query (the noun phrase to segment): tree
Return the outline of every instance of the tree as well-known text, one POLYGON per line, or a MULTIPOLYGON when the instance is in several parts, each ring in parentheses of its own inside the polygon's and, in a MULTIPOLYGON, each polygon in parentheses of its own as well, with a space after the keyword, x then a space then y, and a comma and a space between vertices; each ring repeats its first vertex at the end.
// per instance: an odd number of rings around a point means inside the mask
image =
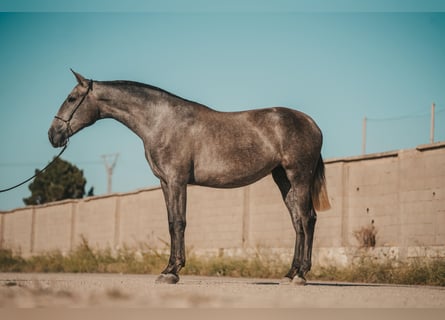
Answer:
MULTIPOLYGON (((41 204, 66 199, 75 199, 82 198, 85 193, 86 180, 83 175, 83 171, 78 169, 77 167, 66 161, 59 158, 54 161, 55 162, 42 173, 41 173, 30 183, 28 187, 31 192, 31 196, 23 199, 24 203, 27 205, 41 204)), ((36 169, 36 173, 41 171, 36 169)))
POLYGON ((91 197, 94 196, 94 186, 92 186, 89 190, 87 194, 87 197, 91 197))

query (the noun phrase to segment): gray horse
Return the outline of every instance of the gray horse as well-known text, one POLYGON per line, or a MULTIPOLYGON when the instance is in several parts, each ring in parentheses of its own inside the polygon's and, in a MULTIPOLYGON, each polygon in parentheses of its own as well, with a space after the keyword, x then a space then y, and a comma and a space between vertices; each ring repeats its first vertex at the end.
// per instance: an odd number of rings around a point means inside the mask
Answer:
POLYGON ((296 234, 295 250, 290 270, 285 277, 298 284, 305 284, 305 274, 310 270, 313 238, 317 211, 327 210, 330 206, 325 185, 324 165, 321 155, 322 133, 313 120, 302 112, 280 107, 238 112, 218 112, 198 103, 184 99, 154 86, 128 81, 98 81, 88 80, 73 71, 78 83, 64 101, 51 125, 48 134, 53 147, 61 147, 66 145, 70 136, 103 118, 113 118, 125 125, 143 140, 145 151, 145 156, 155 176, 159 178, 167 207, 171 249, 168 265, 158 278, 157 283, 177 283, 179 279, 178 273, 185 264, 185 254, 184 233, 186 225, 186 194, 188 184, 219 188, 237 188, 253 183, 271 173, 289 211, 296 234))

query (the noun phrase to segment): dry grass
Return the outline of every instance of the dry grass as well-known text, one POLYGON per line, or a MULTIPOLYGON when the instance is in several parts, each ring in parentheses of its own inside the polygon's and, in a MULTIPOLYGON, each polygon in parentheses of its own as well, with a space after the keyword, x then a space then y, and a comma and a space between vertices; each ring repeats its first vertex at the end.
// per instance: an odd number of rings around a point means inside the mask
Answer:
MULTIPOLYGON (((0 250, 0 272, 60 272, 83 273, 113 273, 136 274, 159 274, 167 263, 169 257, 166 253, 148 248, 141 252, 123 248, 114 253, 110 250, 93 250, 84 238, 82 242, 75 250, 65 256, 57 251, 36 256, 25 259, 9 250, 0 250)), ((321 280, 355 282, 427 285, 445 286, 445 260, 414 260, 410 263, 400 263, 396 266, 390 262, 377 263, 368 259, 361 259, 360 262, 346 268, 328 267, 314 267, 308 276, 310 280, 321 280)), ((182 270, 181 274, 193 275, 268 278, 281 278, 288 270, 290 261, 283 261, 280 257, 258 251, 252 258, 228 257, 224 256, 209 258, 199 257, 189 252, 186 267, 182 270)))
POLYGON ((75 250, 64 256, 60 251, 55 251, 33 256, 29 258, 25 259, 9 250, 0 250, 0 272, 59 272, 82 273, 125 273, 142 274, 159 273, 166 264, 168 260, 168 255, 159 253, 154 250, 149 250, 139 255, 133 250, 127 248, 123 248, 114 253, 110 249, 100 250, 93 250, 84 238, 81 243, 75 250))
POLYGON ((368 248, 375 247, 376 243, 376 240, 377 230, 374 225, 374 220, 372 220, 371 224, 367 226, 364 226, 357 230, 353 232, 354 237, 355 237, 359 244, 360 248, 368 248))
POLYGON ((431 260, 418 258, 409 262, 399 263, 395 266, 393 261, 377 262, 371 261, 368 259, 363 259, 358 263, 348 267, 343 268, 331 267, 316 267, 311 273, 311 279, 313 278, 321 280, 347 282, 376 283, 420 285, 445 286, 445 262, 443 259, 431 260))
POLYGON ((249 277, 256 278, 281 278, 285 274, 286 274, 290 266, 288 261, 284 262, 278 255, 268 254, 258 252, 249 258, 220 256, 216 257, 203 257, 197 256, 192 253, 188 255, 189 257, 186 266, 181 272, 183 274, 207 276, 249 277))

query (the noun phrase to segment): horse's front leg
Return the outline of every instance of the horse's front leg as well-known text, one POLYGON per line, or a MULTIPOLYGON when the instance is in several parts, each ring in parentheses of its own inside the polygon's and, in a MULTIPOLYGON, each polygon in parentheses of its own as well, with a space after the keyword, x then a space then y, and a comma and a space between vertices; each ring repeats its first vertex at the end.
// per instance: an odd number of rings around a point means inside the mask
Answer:
POLYGON ((168 215, 169 230, 171 241, 170 256, 168 264, 156 281, 158 283, 165 283, 174 284, 178 282, 179 278, 178 273, 186 263, 184 235, 186 224, 186 184, 171 183, 161 182, 162 189, 164 194, 168 215))

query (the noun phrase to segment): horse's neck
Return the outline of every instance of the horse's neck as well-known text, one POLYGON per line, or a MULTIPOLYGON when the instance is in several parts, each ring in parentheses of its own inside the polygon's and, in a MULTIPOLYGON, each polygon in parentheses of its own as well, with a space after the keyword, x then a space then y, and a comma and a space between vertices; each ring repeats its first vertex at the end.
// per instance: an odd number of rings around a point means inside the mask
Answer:
POLYGON ((122 123, 139 136, 145 143, 151 140, 161 133, 156 131, 173 129, 165 126, 163 123, 174 123, 178 126, 196 116, 201 112, 215 112, 206 106, 163 92, 157 91, 149 87, 143 88, 136 86, 138 90, 136 94, 131 90, 131 86, 124 88, 105 85, 101 89, 102 102, 99 107, 101 118, 112 118, 122 123))
MULTIPOLYGON (((137 98, 131 96, 130 93, 122 92, 123 93, 109 92, 110 93, 103 92, 102 94, 104 98, 99 102, 100 118, 109 118, 117 120, 126 126, 141 138, 144 141, 147 129, 153 126, 153 121, 155 121, 155 117, 153 115, 157 106, 147 99, 137 98), (112 96, 111 100, 108 96, 112 96)), ((112 91, 113 89, 106 88, 107 91, 112 91)))
POLYGON ((182 105, 186 107, 178 109, 177 104, 179 97, 172 96, 154 91, 150 88, 144 89, 135 94, 130 90, 122 90, 122 88, 104 85, 101 89, 99 102, 100 118, 111 118, 120 122, 126 126, 141 138, 145 143, 153 139, 160 132, 156 132, 157 128, 164 127, 158 123, 170 121, 174 119, 179 123, 186 117, 180 114, 185 113, 190 116, 190 109, 197 111, 199 107, 195 108, 194 103, 184 100, 182 105))

